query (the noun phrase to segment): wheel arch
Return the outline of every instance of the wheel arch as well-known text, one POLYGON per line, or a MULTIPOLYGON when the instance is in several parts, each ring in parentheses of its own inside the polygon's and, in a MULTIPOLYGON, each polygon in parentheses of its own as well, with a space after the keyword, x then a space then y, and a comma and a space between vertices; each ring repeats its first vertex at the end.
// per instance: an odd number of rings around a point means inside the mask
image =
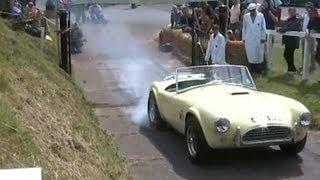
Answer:
POLYGON ((150 99, 150 95, 152 92, 154 96, 157 104, 158 106, 158 91, 156 87, 152 86, 149 91, 148 103, 150 99))
POLYGON ((202 118, 201 117, 199 110, 198 110, 194 107, 189 108, 188 110, 185 114, 184 119, 185 119, 184 124, 185 122, 184 130, 184 134, 186 134, 186 129, 187 121, 191 118, 189 117, 194 117, 198 123, 199 123, 204 135, 205 139, 207 143, 208 144, 209 144, 208 137, 206 132, 205 125, 202 118))
POLYGON ((148 103, 147 101, 149 107, 149 105, 150 95, 152 92, 155 98, 156 103, 160 114, 161 118, 164 118, 161 111, 161 107, 160 109, 161 106, 159 106, 159 100, 158 96, 159 92, 157 88, 156 86, 155 88, 154 84, 150 89, 149 92, 148 103))
POLYGON ((190 107, 186 112, 184 116, 184 123, 185 121, 184 131, 185 133, 187 121, 191 118, 189 117, 193 117, 197 120, 203 130, 203 125, 201 119, 199 111, 194 107, 190 107))

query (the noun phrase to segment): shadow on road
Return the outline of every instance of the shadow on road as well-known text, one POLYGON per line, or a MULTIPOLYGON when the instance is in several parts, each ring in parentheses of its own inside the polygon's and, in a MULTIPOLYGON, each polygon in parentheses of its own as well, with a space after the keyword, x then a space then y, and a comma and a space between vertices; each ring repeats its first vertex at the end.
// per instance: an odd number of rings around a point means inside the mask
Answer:
POLYGON ((290 157, 286 156, 279 150, 268 148, 245 149, 223 150, 216 150, 212 152, 207 164, 201 166, 197 166, 190 163, 187 154, 183 136, 171 130, 162 132, 145 127, 140 127, 140 133, 147 137, 153 144, 169 162, 172 165, 174 172, 183 178, 190 179, 237 179, 243 178, 248 179, 279 179, 295 177, 302 175, 303 173, 300 167, 303 161, 300 156, 294 157, 290 157))

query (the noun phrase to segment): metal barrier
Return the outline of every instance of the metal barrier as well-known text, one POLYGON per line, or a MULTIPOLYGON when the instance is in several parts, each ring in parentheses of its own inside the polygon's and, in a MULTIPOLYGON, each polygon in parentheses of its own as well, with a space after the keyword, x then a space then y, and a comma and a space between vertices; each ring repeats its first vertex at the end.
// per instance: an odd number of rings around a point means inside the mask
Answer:
POLYGON ((282 35, 293 36, 303 38, 304 44, 304 49, 302 58, 303 66, 302 76, 306 81, 310 76, 310 69, 313 49, 312 48, 312 44, 314 44, 312 41, 317 38, 320 38, 320 33, 310 33, 293 31, 289 31, 284 33, 280 33, 275 30, 267 30, 267 42, 266 46, 267 46, 266 50, 266 54, 268 65, 271 69, 274 65, 274 59, 270 57, 272 57, 272 36, 279 35, 284 36, 282 35), (312 39, 308 39, 307 37, 314 38, 312 39))

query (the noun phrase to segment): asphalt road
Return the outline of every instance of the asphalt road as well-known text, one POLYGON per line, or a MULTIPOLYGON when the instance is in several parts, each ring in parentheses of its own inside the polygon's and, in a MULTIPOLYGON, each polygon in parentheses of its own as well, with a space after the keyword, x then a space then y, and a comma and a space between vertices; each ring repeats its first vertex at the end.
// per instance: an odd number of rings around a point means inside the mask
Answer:
POLYGON ((214 151, 209 158, 211 163, 203 166, 193 166, 187 158, 184 137, 172 131, 161 132, 152 130, 148 127, 146 109, 148 92, 148 88, 151 82, 160 78, 175 68, 183 65, 169 54, 158 52, 156 43, 152 41, 153 35, 157 33, 161 27, 168 24, 169 16, 168 11, 163 11, 168 7, 142 7, 132 10, 125 6, 109 7, 106 12, 110 21, 108 25, 94 25, 86 24, 82 26, 87 40, 83 53, 73 57, 74 76, 78 84, 84 88, 87 98, 97 104, 97 113, 102 122, 102 128, 113 134, 117 145, 121 151, 128 157, 131 170, 135 179, 140 180, 189 179, 269 179, 302 179, 315 180, 320 179, 320 133, 310 131, 306 149, 299 156, 291 158, 284 155, 276 148, 229 150, 214 151))

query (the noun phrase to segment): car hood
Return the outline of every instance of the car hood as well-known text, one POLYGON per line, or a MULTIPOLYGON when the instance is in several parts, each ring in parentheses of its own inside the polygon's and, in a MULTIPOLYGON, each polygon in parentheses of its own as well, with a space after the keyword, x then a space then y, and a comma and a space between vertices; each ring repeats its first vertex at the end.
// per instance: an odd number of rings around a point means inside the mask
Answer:
POLYGON ((214 118, 218 118, 220 117, 227 118, 232 121, 243 120, 251 122, 262 117, 266 117, 276 122, 273 123, 290 123, 296 114, 302 111, 307 112, 309 111, 300 103, 290 98, 269 93, 261 92, 245 88, 235 86, 223 85, 215 85, 211 86, 202 87, 187 91, 183 94, 183 98, 190 102, 190 104, 204 114, 209 115, 214 118))

